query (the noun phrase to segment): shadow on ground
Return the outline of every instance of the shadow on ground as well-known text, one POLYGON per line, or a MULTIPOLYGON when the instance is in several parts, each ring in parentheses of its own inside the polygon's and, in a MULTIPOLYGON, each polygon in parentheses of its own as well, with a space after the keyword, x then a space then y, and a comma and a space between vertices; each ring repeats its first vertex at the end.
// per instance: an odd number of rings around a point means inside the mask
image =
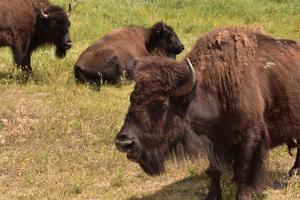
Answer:
POLYGON ((199 176, 188 177, 182 180, 173 183, 162 188, 154 194, 150 194, 149 196, 139 197, 132 197, 127 200, 159 200, 157 199, 166 200, 176 200, 183 199, 181 200, 201 199, 205 199, 206 193, 205 195, 205 190, 207 186, 207 182, 208 178, 207 177, 204 173, 199 176))
MULTIPOLYGON (((139 197, 133 196, 127 200, 195 200, 204 200, 208 192, 208 187, 209 179, 207 175, 203 172, 198 176, 188 177, 182 180, 173 183, 162 188, 156 192, 147 196, 139 197)), ((275 190, 281 190, 287 188, 288 184, 288 179, 286 172, 278 171, 267 171, 268 180, 266 186, 275 190)), ((222 180, 223 198, 226 199, 234 199, 235 190, 233 184, 228 180, 222 180)), ((259 193, 261 194, 256 194, 254 199, 259 200, 263 200, 267 198, 265 194, 259 193)))

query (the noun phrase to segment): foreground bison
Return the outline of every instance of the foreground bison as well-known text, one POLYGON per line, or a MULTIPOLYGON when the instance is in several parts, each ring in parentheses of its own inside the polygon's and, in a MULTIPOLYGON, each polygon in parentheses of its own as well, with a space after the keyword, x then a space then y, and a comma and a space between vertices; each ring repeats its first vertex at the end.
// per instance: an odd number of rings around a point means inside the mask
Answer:
POLYGON ((119 82, 122 73, 126 73, 127 78, 131 78, 131 67, 135 59, 153 54, 156 55, 163 55, 169 57, 175 58, 177 54, 181 53, 183 51, 184 47, 171 27, 159 21, 150 28, 136 27, 132 26, 115 30, 107 34, 81 54, 74 68, 75 77, 78 82, 95 84, 99 89, 101 81, 115 84, 119 82))
POLYGON ((56 56, 60 58, 64 57, 66 55, 66 51, 71 47, 72 43, 69 33, 70 22, 67 16, 70 14, 71 8, 69 4, 69 12, 67 13, 60 7, 51 4, 45 0, 9 0, 0 2, 0 46, 8 46, 12 49, 14 60, 18 67, 27 72, 32 72, 31 63, 31 55, 34 50, 45 44, 54 44, 56 47, 56 56))
MULTIPOLYGON (((145 172, 151 175, 161 175, 164 171, 164 160, 175 152, 178 157, 190 156, 195 157, 200 144, 204 144, 210 163, 209 174, 211 178, 211 185, 207 199, 221 199, 220 177, 223 172, 233 172, 233 179, 237 185, 236 199, 242 200, 251 199, 251 192, 260 187, 264 179, 265 162, 268 149, 286 143, 294 143, 293 140, 299 140, 300 124, 300 45, 294 41, 273 39, 256 30, 236 28, 228 28, 216 30, 200 38, 192 50, 187 56, 192 64, 188 65, 185 59, 180 62, 165 58, 150 57, 139 60, 134 67, 134 79, 136 84, 130 98, 131 103, 123 126, 115 139, 116 146, 121 152, 126 152, 129 159, 139 163, 145 172)), ((300 166, 298 152, 296 161, 291 171, 297 170, 300 166)))

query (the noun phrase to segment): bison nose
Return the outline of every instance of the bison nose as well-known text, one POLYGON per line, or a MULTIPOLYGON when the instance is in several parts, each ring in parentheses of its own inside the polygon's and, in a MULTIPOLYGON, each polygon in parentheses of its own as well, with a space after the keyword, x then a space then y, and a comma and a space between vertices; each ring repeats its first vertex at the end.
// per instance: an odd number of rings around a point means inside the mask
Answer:
POLYGON ((64 45, 66 49, 67 49, 71 48, 73 43, 71 42, 73 41, 69 40, 65 42, 64 45))
POLYGON ((134 144, 135 143, 133 139, 128 137, 126 134, 120 133, 122 134, 118 134, 115 140, 115 142, 114 140, 116 146, 119 151, 127 153, 128 152, 133 148, 134 144))
POLYGON ((176 54, 180 54, 184 49, 184 45, 180 44, 181 45, 176 46, 175 51, 176 54))
POLYGON ((185 45, 181 45, 180 48, 181 51, 183 51, 185 47, 183 46, 185 45))
POLYGON ((72 47, 72 41, 70 36, 68 32, 67 34, 65 34, 63 39, 65 48, 68 49, 72 47))

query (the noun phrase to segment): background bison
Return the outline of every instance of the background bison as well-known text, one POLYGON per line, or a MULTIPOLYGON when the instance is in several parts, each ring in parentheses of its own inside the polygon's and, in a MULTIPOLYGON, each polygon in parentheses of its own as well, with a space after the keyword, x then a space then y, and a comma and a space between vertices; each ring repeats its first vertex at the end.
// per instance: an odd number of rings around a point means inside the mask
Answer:
MULTIPOLYGON (((187 65, 186 60, 179 62, 165 58, 150 57, 139 60, 134 68, 134 75, 136 84, 130 98, 131 103, 123 126, 115 139, 115 144, 120 151, 126 152, 129 159, 139 163, 145 172, 151 175, 158 175, 164 173, 164 161, 173 152, 180 157, 185 156, 196 156, 195 150, 202 139, 210 162, 209 174, 211 178, 211 185, 207 199, 221 199, 220 177, 222 173, 233 171, 233 179, 237 185, 236 199, 242 200, 251 199, 251 192, 255 189, 259 189, 264 180, 264 172, 268 149, 289 142, 294 139, 299 140, 300 114, 300 45, 294 41, 286 40, 277 40, 251 29, 233 28, 226 28, 213 31, 200 38, 187 56, 191 61, 192 65, 187 65), (197 136, 199 143, 194 140, 197 136)), ((299 169, 299 153, 293 169, 299 169)))
POLYGON ((126 73, 126 77, 130 79, 132 78, 131 71, 132 64, 136 58, 138 58, 153 54, 166 56, 168 57, 175 58, 177 54, 181 53, 183 51, 184 47, 171 27, 159 21, 150 28, 136 27, 132 26, 115 30, 107 34, 102 38, 82 53, 74 67, 75 77, 79 82, 86 82, 94 84, 99 88, 101 84, 101 76, 103 82, 107 82, 115 84, 119 82, 122 73, 126 73))
POLYGON ((65 56, 67 50, 71 47, 72 43, 69 33, 70 22, 68 16, 71 10, 70 5, 68 14, 60 7, 51 4, 46 0, 9 0, 9 1, 0 1, 0 46, 8 46, 12 49, 14 60, 18 67, 25 71, 30 72, 32 71, 31 64, 31 55, 34 50, 43 45, 49 43, 56 45, 56 56, 61 58, 65 56))

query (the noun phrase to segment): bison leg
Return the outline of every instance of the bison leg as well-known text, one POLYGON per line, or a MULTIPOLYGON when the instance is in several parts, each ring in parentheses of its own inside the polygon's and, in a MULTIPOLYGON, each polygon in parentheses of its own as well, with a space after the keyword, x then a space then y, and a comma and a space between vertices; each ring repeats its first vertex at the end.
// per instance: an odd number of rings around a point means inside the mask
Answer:
POLYGON ((95 90, 99 91, 102 83, 102 75, 103 74, 92 71, 87 70, 89 69, 81 69, 79 66, 75 65, 74 69, 74 73, 75 79, 77 83, 87 83, 95 87, 95 90))
POLYGON ((119 75, 115 75, 117 76, 113 78, 108 82, 115 85, 120 84, 121 80, 121 76, 119 75))
POLYGON ((28 53, 24 58, 21 65, 21 69, 26 72, 30 73, 32 72, 31 61, 31 53, 28 53))
POLYGON ((299 141, 297 140, 298 147, 297 148, 297 153, 295 162, 293 166, 289 172, 290 173, 288 173, 290 177, 294 175, 299 175, 300 171, 299 168, 300 170, 300 150, 299 141))
POLYGON ((264 181, 264 169, 267 151, 267 145, 265 137, 267 136, 267 129, 262 126, 257 125, 251 128, 246 132, 246 136, 244 137, 242 142, 238 148, 236 153, 237 156, 234 162, 234 170, 235 180, 237 183, 238 188, 236 196, 236 200, 247 200, 251 199, 251 192, 258 188, 264 181))
POLYGON ((208 170, 207 173, 211 178, 211 181, 208 195, 206 199, 207 200, 222 200, 221 187, 220 183, 221 173, 210 165, 208 170))
POLYGON ((212 167, 211 163, 205 171, 205 173, 209 176, 211 176, 212 172, 213 169, 214 171, 213 165, 212 167))
POLYGON ((18 68, 19 66, 22 70, 23 71, 31 73, 32 70, 30 64, 30 59, 29 46, 30 42, 28 41, 21 41, 21 39, 16 41, 15 41, 14 45, 12 48, 13 53, 15 62, 18 68))

